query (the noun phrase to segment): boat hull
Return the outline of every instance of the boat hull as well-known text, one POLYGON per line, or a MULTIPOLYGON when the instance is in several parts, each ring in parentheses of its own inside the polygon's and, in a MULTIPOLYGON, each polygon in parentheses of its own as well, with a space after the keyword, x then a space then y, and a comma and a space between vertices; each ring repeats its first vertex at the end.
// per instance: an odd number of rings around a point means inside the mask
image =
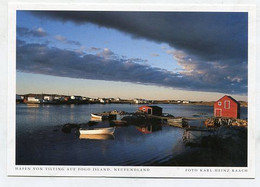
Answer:
POLYGON ((91 117, 95 119, 99 119, 101 120, 106 117, 104 116, 103 116, 95 114, 91 114, 91 117))

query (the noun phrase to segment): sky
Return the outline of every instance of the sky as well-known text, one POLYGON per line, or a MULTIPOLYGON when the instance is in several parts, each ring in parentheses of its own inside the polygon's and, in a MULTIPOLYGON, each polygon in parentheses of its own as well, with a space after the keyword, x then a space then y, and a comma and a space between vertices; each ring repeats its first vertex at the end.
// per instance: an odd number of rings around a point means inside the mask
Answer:
POLYGON ((239 100, 247 100, 248 78, 247 43, 248 37, 247 28, 248 20, 247 13, 232 12, 141 12, 53 11, 17 11, 16 70, 16 89, 18 94, 35 93, 50 93, 70 95, 79 95, 91 97, 117 97, 129 99, 137 98, 154 99, 179 99, 212 101, 218 99, 225 94, 230 95, 239 100))

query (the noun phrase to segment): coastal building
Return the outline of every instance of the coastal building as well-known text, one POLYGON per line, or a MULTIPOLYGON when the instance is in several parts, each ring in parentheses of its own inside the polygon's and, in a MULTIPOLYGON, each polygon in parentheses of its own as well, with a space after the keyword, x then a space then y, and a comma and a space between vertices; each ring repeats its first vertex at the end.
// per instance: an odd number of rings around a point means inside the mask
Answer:
POLYGON ((181 102, 184 104, 189 104, 191 102, 187 100, 185 100, 181 102))
POLYGON ((53 100, 60 100, 61 98, 61 96, 55 96, 53 100))
POLYGON ((64 101, 62 102, 66 101, 66 102, 70 100, 70 96, 62 96, 60 99, 60 101, 64 101))
POLYGON ((226 96, 224 96, 214 103, 214 116, 217 117, 222 117, 239 118, 240 116, 240 104, 235 99, 230 96, 224 95, 226 96))
POLYGON ((49 95, 45 95, 43 99, 47 101, 53 101, 54 97, 53 99, 53 96, 49 95))
POLYGON ((162 115, 162 108, 157 106, 142 106, 138 108, 138 110, 148 114, 160 116, 162 115))
POLYGON ((137 104, 144 104, 148 102, 144 99, 136 99, 138 98, 134 99, 134 103, 137 104))
POLYGON ((105 104, 106 102, 106 100, 102 98, 101 99, 100 97, 99 102, 105 104))
POLYGON ((82 97, 82 100, 87 101, 91 100, 90 99, 89 97, 82 97))
POLYGON ((94 102, 96 102, 100 100, 96 98, 95 98, 90 98, 89 101, 94 102))
POLYGON ((82 100, 82 96, 71 96, 71 100, 82 100))
POLYGON ((32 103, 40 103, 40 99, 35 97, 36 96, 30 96, 27 98, 27 102, 32 103))

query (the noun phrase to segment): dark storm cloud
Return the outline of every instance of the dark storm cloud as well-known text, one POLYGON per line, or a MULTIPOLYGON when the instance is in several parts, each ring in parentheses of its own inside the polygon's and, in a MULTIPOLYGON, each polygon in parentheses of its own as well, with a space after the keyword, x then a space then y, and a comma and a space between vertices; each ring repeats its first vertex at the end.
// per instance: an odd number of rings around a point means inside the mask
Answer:
MULTIPOLYGON (((230 93, 245 93, 247 88, 245 87, 241 88, 236 79, 232 77, 228 78, 222 77, 222 81, 218 81, 213 84, 206 79, 202 79, 199 75, 187 74, 175 73, 165 70, 148 66, 150 65, 140 64, 140 59, 130 59, 120 58, 108 49, 104 49, 101 53, 96 55, 86 54, 80 54, 74 51, 60 49, 58 48, 51 48, 44 44, 27 44, 21 41, 17 41, 21 45, 17 45, 17 70, 23 72, 42 74, 65 77, 99 80, 119 81, 161 86, 187 90, 208 91, 230 93)), ((180 59, 181 58, 180 54, 178 54, 180 59)))
POLYGON ((119 30, 130 34, 134 37, 140 37, 159 42, 164 42, 175 48, 197 56, 197 57, 204 61, 214 61, 219 60, 223 61, 229 59, 231 64, 241 63, 247 60, 247 13, 220 13, 213 12, 209 13, 197 12, 104 12, 57 11, 33 11, 32 13, 40 17, 45 17, 55 19, 62 21, 71 21, 80 24, 90 22, 101 26, 118 29, 119 30))
POLYGON ((17 34, 18 36, 35 37, 44 37, 48 35, 46 31, 44 31, 44 29, 40 27, 32 29, 30 29, 23 27, 17 27, 17 34))

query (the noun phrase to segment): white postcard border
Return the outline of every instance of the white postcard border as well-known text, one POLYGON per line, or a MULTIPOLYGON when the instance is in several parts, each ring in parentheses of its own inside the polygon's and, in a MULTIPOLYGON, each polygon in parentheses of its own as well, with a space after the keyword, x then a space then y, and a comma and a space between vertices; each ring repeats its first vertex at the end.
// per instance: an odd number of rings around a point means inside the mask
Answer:
POLYGON ((8 152, 7 171, 9 176, 82 176, 103 177, 162 177, 171 178, 175 177, 182 178, 254 178, 255 174, 255 116, 256 84, 256 11, 255 5, 213 5, 181 5, 165 4, 161 5, 155 4, 86 4, 77 3, 79 4, 45 3, 9 3, 8 32, 8 119, 8 152), (16 121, 15 101, 16 85, 16 10, 87 10, 114 11, 193 11, 238 12, 248 12, 248 99, 248 159, 248 167, 173 167, 167 166, 163 167, 123 166, 52 166, 44 165, 39 166, 35 165, 31 166, 25 165, 15 165, 15 145, 16 139, 15 135, 16 121))

